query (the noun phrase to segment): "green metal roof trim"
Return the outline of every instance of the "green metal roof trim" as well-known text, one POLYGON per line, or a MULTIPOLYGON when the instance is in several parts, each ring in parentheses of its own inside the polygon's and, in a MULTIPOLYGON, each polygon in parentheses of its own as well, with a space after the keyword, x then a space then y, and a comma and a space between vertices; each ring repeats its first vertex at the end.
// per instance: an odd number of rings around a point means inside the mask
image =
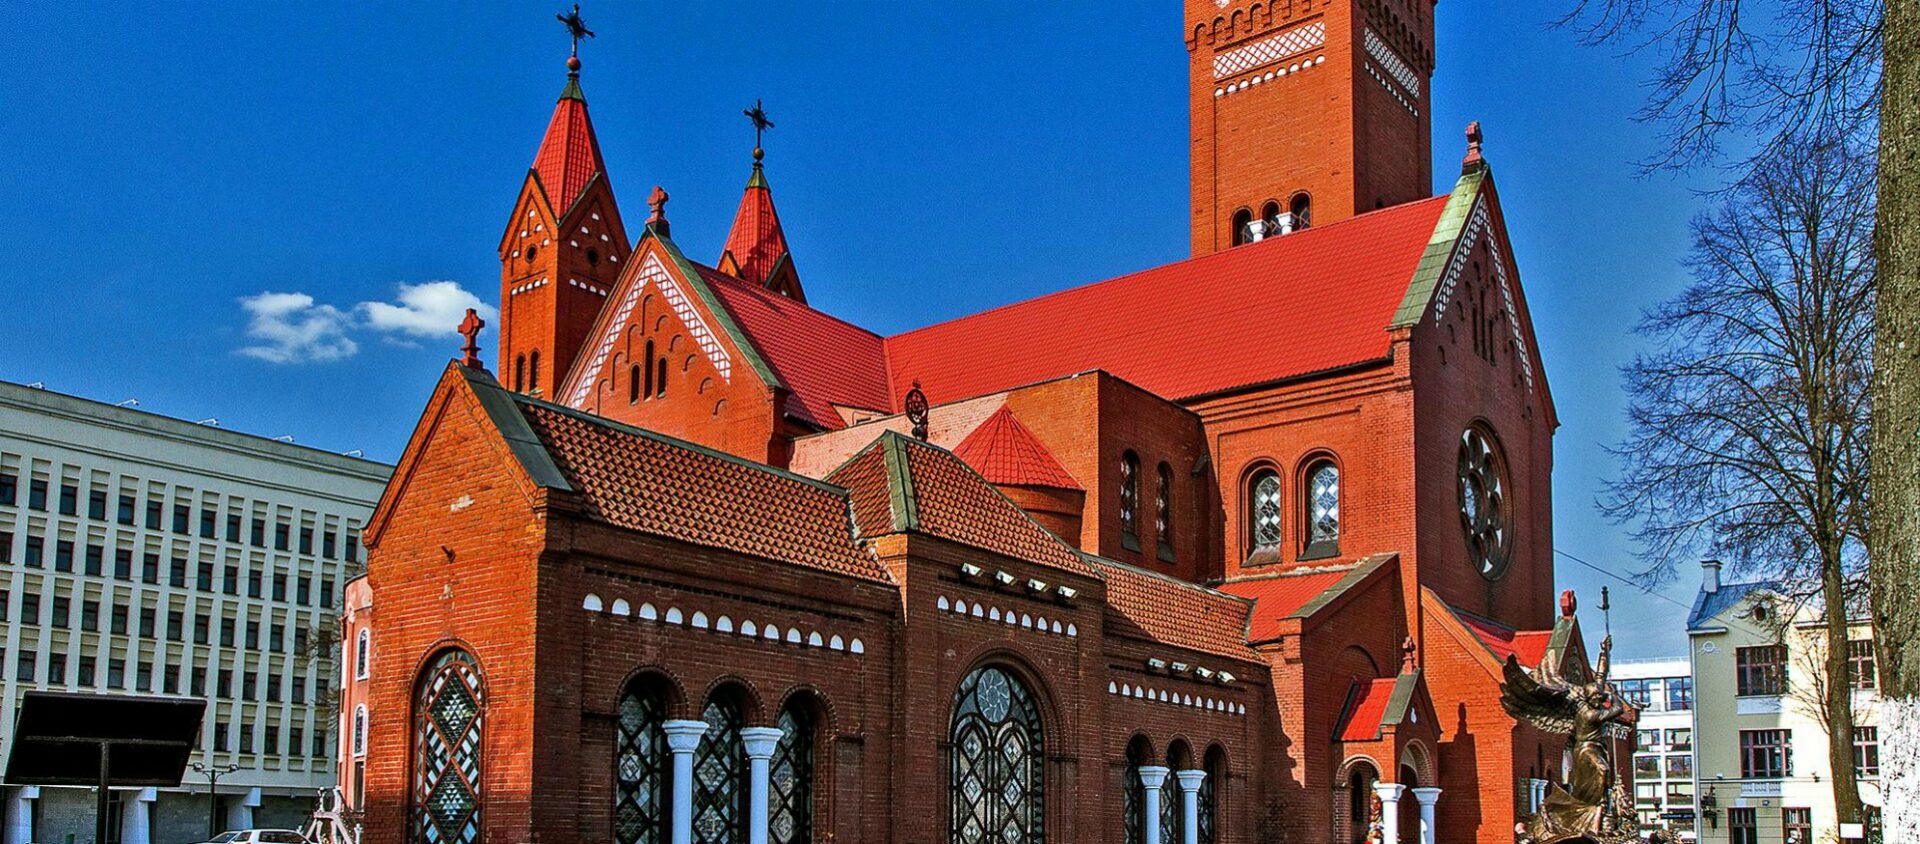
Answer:
POLYGON ((1287 617, 1293 619, 1307 619, 1351 589, 1397 555, 1390 553, 1372 555, 1364 559, 1338 581, 1304 604, 1287 617))
POLYGON ((482 368, 458 366, 489 419, 508 445, 511 453, 536 485, 545 488, 573 491, 572 487, 516 405, 516 398, 482 368))
POLYGON ((1452 258, 1454 252, 1481 194, 1480 187, 1490 175, 1490 169, 1479 168, 1463 174, 1456 184, 1417 266, 1407 291, 1388 328, 1398 328, 1416 325, 1426 312, 1452 258))
POLYGON ((906 438, 890 430, 877 439, 875 447, 881 448, 888 479, 890 504, 895 531, 917 531, 919 525, 916 494, 906 452, 906 438))
MULTIPOLYGON (((658 240, 663 250, 679 269, 686 282, 696 293, 723 330, 741 351, 742 355, 769 389, 788 389, 764 360, 748 334, 734 321, 733 316, 712 291, 699 271, 684 255, 670 237, 649 221, 640 242, 644 243, 649 236, 658 240)), ((641 247, 637 243, 634 251, 639 252, 641 247)))
POLYGON ((1417 669, 1411 672, 1403 673, 1398 676, 1381 720, 1381 726, 1396 726, 1402 723, 1412 709, 1415 692, 1420 682, 1422 674, 1421 670, 1417 669))

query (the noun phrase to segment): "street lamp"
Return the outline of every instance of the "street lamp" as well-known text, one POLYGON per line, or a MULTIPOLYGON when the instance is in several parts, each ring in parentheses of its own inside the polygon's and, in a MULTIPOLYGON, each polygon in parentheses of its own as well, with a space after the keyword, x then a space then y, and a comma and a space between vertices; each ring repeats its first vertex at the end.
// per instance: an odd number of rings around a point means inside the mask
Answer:
POLYGON ((206 776, 209 782, 209 820, 207 837, 210 841, 221 832, 219 821, 219 808, 217 794, 217 784, 220 777, 240 770, 241 766, 237 764, 211 765, 201 762, 193 762, 190 767, 195 771, 206 776))

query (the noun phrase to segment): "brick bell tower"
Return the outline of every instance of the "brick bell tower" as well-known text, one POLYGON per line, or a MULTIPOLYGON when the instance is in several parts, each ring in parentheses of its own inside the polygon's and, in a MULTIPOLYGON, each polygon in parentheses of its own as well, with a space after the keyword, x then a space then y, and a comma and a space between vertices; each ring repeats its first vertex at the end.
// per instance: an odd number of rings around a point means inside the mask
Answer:
POLYGON ((1434 67, 1434 0, 1185 0, 1187 46, 1190 56, 1191 237, 1193 254, 1201 255, 1310 224, 1322 224, 1431 195, 1430 82, 1434 67))
POLYGON ((579 83, 578 31, 575 54, 569 57, 567 81, 519 195, 499 247, 502 270, 499 380, 511 389, 551 398, 570 368, 631 251, 579 83))

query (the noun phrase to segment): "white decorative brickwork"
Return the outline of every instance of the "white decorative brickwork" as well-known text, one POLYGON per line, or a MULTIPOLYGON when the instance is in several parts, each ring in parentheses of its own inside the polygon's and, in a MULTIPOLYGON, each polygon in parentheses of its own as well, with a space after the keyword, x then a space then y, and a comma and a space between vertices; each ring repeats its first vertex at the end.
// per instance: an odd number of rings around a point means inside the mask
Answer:
POLYGON ((989 607, 979 602, 970 602, 958 598, 950 600, 944 596, 939 596, 936 605, 941 611, 994 623, 1045 633, 1070 637, 1078 637, 1077 625, 1071 623, 1063 623, 1059 620, 997 607, 989 607))
MULTIPOLYGON (((583 410, 598 375, 646 289, 657 285, 666 301, 724 379, 730 379, 730 356, 656 256, 649 254, 639 271, 639 276, 620 301, 585 368, 580 373, 564 403, 571 407, 583 410)), ((596 288, 574 282, 575 286, 608 295, 596 288)))
POLYGON ((1222 97, 1267 83, 1282 81, 1287 77, 1322 65, 1326 61, 1324 54, 1312 57, 1304 57, 1298 61, 1269 70, 1264 73, 1257 73, 1246 78, 1230 83, 1215 89, 1214 97, 1222 97))
POLYGON ((1370 29, 1364 32, 1364 46, 1367 54, 1385 70, 1397 82, 1416 99, 1421 95, 1421 76, 1394 52, 1389 46, 1370 29))
POLYGON ((1450 302, 1459 278, 1475 245, 1481 237, 1488 237, 1489 260, 1492 265, 1501 295, 1504 314, 1509 324, 1520 369, 1529 393, 1534 389, 1534 376, 1531 355, 1517 315, 1517 310, 1499 241, 1490 236, 1490 212, 1483 198, 1476 203, 1448 265, 1436 295, 1434 310, 1436 324, 1440 323, 1450 302))
POLYGON ((782 644, 808 647, 861 656, 866 652, 866 646, 860 638, 814 629, 804 631, 797 625, 783 627, 779 624, 744 618, 736 622, 731 616, 723 614, 710 617, 705 611, 695 610, 690 613, 676 606, 657 607, 649 602, 643 602, 636 611, 626 599, 618 598, 608 602, 595 593, 589 593, 582 599, 582 609, 590 613, 603 614, 718 634, 728 634, 768 644, 782 644))
POLYGON ((1123 683, 1109 682, 1108 693, 1120 697, 1158 702, 1207 711, 1238 715, 1246 715, 1245 705, 1228 701, 1164 689, 1154 689, 1123 683))
POLYGON ((1319 48, 1325 44, 1325 22, 1313 22, 1218 54, 1214 57, 1213 70, 1216 81, 1279 61, 1298 54, 1319 48))

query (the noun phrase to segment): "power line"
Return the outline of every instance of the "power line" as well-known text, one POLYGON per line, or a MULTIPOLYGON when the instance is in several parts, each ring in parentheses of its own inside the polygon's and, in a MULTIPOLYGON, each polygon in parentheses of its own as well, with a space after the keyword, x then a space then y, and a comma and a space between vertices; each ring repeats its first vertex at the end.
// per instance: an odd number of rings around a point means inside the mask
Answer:
POLYGON ((1571 554, 1556 547, 1554 553, 1567 558, 1594 571, 1619 581, 1633 587, 1644 594, 1663 600, 1691 613, 1692 607, 1662 593, 1648 590, 1630 578, 1571 554))

